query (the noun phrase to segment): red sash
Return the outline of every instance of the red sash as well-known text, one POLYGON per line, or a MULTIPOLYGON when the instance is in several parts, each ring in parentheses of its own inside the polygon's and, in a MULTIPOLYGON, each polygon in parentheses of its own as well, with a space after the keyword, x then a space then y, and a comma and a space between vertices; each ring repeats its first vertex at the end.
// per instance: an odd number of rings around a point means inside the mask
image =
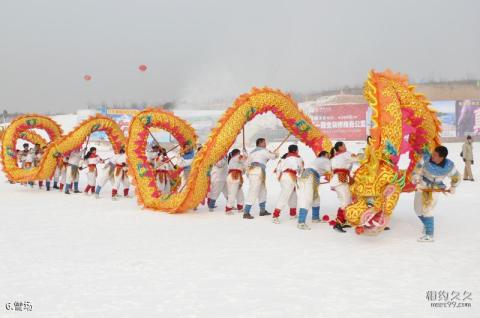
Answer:
POLYGON ((232 175, 232 179, 235 180, 240 180, 240 183, 243 184, 243 181, 242 170, 238 169, 229 169, 228 173, 232 175))
POLYGON ((124 166, 120 164, 116 164, 115 167, 115 176, 120 176, 118 175, 122 174, 122 178, 124 178, 126 175, 126 171, 123 170, 124 166))
POLYGON ((285 169, 280 175, 280 180, 282 176, 285 173, 290 174, 290 175, 295 183, 297 180, 297 171, 292 169, 285 169))
POLYGON ((333 174, 337 174, 338 176, 339 181, 342 183, 351 183, 350 170, 346 169, 333 169, 333 174))

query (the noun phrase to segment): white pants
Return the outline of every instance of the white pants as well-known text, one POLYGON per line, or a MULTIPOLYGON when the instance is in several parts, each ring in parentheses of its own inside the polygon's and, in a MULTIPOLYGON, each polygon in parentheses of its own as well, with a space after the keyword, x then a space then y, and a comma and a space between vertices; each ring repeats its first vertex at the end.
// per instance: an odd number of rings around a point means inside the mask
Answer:
POLYGON ((435 193, 435 192, 428 193, 420 191, 416 191, 415 193, 414 200, 414 209, 417 215, 419 216, 432 217, 433 215, 433 211, 437 203, 439 193, 435 193))
POLYGON ((182 173, 181 182, 182 180, 180 188, 184 188, 188 180, 189 174, 190 174, 190 170, 184 170, 182 173))
POLYGON ((261 167, 255 167, 251 168, 248 174, 249 184, 249 190, 247 196, 246 205, 252 205, 258 200, 259 203, 266 202, 267 192, 261 167))
POLYGON ((288 173, 283 173, 280 180, 281 190, 279 198, 276 205, 276 209, 281 210, 284 208, 296 208, 297 200, 297 194, 295 190, 296 186, 296 183, 288 173))
POLYGON ((320 207, 319 187, 314 185, 314 181, 315 177, 313 175, 309 175, 307 178, 301 178, 299 181, 299 188, 298 192, 299 204, 299 209, 305 209, 308 211, 313 207, 320 207))
POLYGON ((54 172, 53 179, 54 182, 58 182, 60 178, 61 174, 61 170, 60 167, 57 166, 54 172))
POLYGON ((156 179, 157 183, 158 190, 163 194, 168 194, 171 192, 171 188, 170 179, 168 176, 165 176, 163 181, 159 178, 161 177, 157 175, 156 179))
POLYGON ((70 184, 74 182, 78 182, 79 180, 79 171, 78 167, 75 166, 77 171, 75 176, 74 177, 72 173, 75 168, 71 165, 68 165, 66 171, 66 184, 70 184))
POLYGON ((350 191, 349 184, 347 183, 342 183, 332 188, 335 190, 341 209, 345 209, 352 201, 351 193, 350 191))
POLYGON ((66 167, 62 167, 61 169, 60 167, 60 172, 59 183, 62 184, 66 184, 67 169, 66 167))
POLYGON ((112 185, 112 188, 115 183, 114 177, 113 176, 108 174, 108 171, 104 176, 99 179, 100 180, 97 185, 103 188, 108 181, 110 181, 112 185))
POLYGON ((47 181, 51 181, 58 182, 60 178, 61 175, 60 168, 57 166, 55 169, 54 173, 50 179, 46 180, 47 181))
POLYGON ((87 173, 87 182, 88 186, 92 186, 95 187, 96 183, 97 173, 96 169, 93 171, 88 170, 87 173))
POLYGON ((122 177, 123 174, 121 172, 118 176, 114 176, 114 184, 113 188, 114 190, 118 190, 121 184, 123 185, 123 189, 128 189, 130 185, 130 182, 128 176, 126 175, 122 177))
POLYGON ((227 177, 227 182, 226 180, 228 194, 227 195, 227 202, 226 206, 229 208, 233 208, 237 205, 243 205, 244 203, 244 195, 243 190, 241 186, 241 180, 239 179, 235 180, 233 179, 231 174, 230 173, 227 177))
POLYGON ((228 195, 227 192, 227 184, 226 180, 211 180, 210 187, 210 191, 207 197, 213 200, 217 200, 221 193, 223 193, 223 194, 226 199, 228 195))

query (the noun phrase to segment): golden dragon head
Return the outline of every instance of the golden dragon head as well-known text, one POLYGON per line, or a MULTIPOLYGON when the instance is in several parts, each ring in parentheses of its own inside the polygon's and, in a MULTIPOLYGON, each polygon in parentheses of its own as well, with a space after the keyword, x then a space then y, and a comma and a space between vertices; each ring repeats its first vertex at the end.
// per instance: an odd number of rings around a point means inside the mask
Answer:
POLYGON ((440 143, 440 124, 435 112, 429 107, 430 103, 421 95, 414 92, 414 86, 409 85, 407 77, 388 70, 382 73, 371 71, 364 87, 364 95, 372 110, 372 120, 373 126, 370 132, 371 140, 367 146, 364 160, 355 174, 351 190, 355 201, 347 207, 346 214, 348 221, 359 228, 357 232, 378 233, 388 224, 389 218, 397 203, 400 193, 414 190, 411 181, 413 169, 425 150, 430 151, 440 143), (405 169, 400 169, 399 164, 401 158, 410 161, 405 169))

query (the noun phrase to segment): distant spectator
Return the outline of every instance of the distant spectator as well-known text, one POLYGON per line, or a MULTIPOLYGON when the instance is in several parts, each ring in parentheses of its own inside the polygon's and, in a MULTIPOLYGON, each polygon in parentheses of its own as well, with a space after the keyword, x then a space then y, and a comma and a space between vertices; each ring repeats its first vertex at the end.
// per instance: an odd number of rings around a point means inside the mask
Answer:
POLYGON ((466 139, 466 142, 463 144, 462 149, 461 155, 465 163, 464 174, 464 180, 474 181, 473 175, 472 173, 471 166, 474 162, 473 157, 473 149, 472 138, 469 134, 466 139))

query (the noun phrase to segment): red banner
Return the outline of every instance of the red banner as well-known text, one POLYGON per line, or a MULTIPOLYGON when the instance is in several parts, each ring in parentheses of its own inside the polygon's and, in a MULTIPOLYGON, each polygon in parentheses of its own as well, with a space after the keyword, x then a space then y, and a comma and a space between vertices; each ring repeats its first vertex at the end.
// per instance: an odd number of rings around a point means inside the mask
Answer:
POLYGON ((315 125, 327 134, 330 139, 351 140, 365 140, 367 135, 367 116, 368 104, 340 104, 336 105, 313 106, 310 110, 310 115, 315 125))

